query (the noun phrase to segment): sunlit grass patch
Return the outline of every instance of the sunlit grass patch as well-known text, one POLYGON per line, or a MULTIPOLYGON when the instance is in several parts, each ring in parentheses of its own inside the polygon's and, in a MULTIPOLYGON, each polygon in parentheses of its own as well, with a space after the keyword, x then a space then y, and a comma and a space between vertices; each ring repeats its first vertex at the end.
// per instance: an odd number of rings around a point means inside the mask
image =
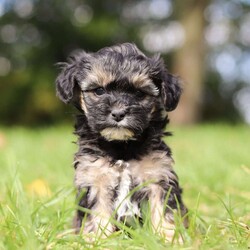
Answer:
POLYGON ((250 247, 250 182, 250 158, 249 154, 250 136, 250 128, 245 126, 209 125, 202 125, 194 127, 171 128, 174 132, 174 136, 165 139, 172 149, 175 162, 175 168, 184 191, 184 201, 189 209, 189 216, 190 220, 188 229, 177 228, 184 238, 184 245, 168 243, 159 235, 155 235, 147 225, 132 228, 120 225, 124 230, 115 233, 106 239, 98 238, 89 243, 82 235, 75 235, 72 229, 72 220, 76 209, 73 182, 74 169, 72 165, 73 155, 77 147, 72 142, 76 140, 70 127, 41 128, 32 130, 22 128, 0 129, 0 164, 1 168, 0 183, 0 249, 164 249, 168 248, 177 249, 246 249, 250 247))

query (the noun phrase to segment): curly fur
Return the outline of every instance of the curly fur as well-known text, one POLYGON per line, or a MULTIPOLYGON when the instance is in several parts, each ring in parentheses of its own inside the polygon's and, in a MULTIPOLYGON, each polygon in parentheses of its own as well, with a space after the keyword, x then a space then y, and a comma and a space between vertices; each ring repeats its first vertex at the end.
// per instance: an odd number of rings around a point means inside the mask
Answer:
POLYGON ((168 121, 167 112, 174 110, 178 103, 181 93, 181 89, 178 78, 170 74, 165 67, 163 60, 157 55, 151 58, 146 56, 133 44, 127 43, 101 49, 95 53, 87 53, 83 51, 70 57, 67 63, 60 63, 62 70, 56 81, 57 96, 64 102, 73 104, 81 113, 77 117, 75 128, 75 133, 78 137, 79 150, 75 155, 75 184, 78 191, 79 206, 92 211, 87 213, 80 209, 77 213, 75 221, 75 228, 83 227, 83 233, 93 232, 108 235, 117 229, 109 220, 113 215, 118 220, 125 220, 129 217, 142 216, 141 205, 146 201, 150 204, 152 225, 155 231, 162 233, 170 240, 173 236, 174 224, 173 211, 179 207, 183 216, 187 211, 181 199, 181 189, 178 183, 178 179, 173 169, 173 162, 170 148, 163 142, 162 137, 168 134, 163 132, 168 121))

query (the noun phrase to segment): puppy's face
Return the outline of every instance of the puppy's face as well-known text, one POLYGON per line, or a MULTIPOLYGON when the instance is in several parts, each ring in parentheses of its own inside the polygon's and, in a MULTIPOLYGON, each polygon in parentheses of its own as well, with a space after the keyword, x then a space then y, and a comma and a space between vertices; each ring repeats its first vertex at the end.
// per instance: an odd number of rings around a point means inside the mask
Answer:
POLYGON ((89 124, 93 131, 97 132, 107 140, 131 140, 138 138, 149 125, 157 105, 160 109, 158 100, 160 91, 154 83, 145 74, 138 75, 134 74, 129 77, 125 76, 122 72, 116 72, 116 75, 104 70, 102 63, 98 69, 92 70, 87 77, 80 83, 81 91, 81 107, 85 113, 89 124))
POLYGON ((105 48, 93 54, 88 54, 83 52, 74 57, 70 62, 64 65, 63 70, 57 79, 57 95, 65 102, 71 102, 84 112, 89 126, 93 132, 97 133, 108 141, 118 140, 122 141, 138 139, 152 122, 159 122, 166 118, 165 112, 174 109, 179 99, 180 92, 180 88, 176 79, 166 71, 163 63, 158 57, 148 58, 132 44, 124 44, 108 48, 105 48))

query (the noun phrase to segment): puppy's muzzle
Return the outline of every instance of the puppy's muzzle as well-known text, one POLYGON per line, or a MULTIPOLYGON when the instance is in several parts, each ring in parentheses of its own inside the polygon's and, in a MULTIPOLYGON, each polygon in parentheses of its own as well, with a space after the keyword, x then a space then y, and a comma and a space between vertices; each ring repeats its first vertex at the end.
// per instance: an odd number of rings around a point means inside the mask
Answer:
POLYGON ((134 135, 134 132, 127 128, 126 127, 127 123, 126 118, 127 113, 128 115, 128 108, 120 106, 115 106, 117 107, 113 107, 111 111, 109 116, 112 121, 114 126, 111 126, 106 128, 101 131, 101 134, 106 140, 111 141, 116 140, 120 140, 124 141, 133 139, 134 135))

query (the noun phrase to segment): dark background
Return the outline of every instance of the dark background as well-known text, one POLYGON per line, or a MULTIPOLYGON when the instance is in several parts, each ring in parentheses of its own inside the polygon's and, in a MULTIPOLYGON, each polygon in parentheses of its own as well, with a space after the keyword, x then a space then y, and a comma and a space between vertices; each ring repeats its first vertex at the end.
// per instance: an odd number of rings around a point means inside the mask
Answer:
POLYGON ((64 106, 55 96, 55 87, 54 83, 58 70, 54 63, 65 61, 70 53, 80 48, 89 51, 96 51, 102 47, 124 42, 134 42, 148 55, 160 52, 164 58, 167 66, 171 72, 180 76, 184 83, 184 93, 179 106, 176 111, 170 114, 174 123, 191 124, 203 121, 208 122, 214 121, 235 123, 240 122, 250 123, 250 0, 220 0, 216 1, 202 0, 147 0, 129 1, 107 0, 103 1, 61 0, 0 0, 0 125, 38 125, 58 123, 72 119, 73 110, 64 106))

